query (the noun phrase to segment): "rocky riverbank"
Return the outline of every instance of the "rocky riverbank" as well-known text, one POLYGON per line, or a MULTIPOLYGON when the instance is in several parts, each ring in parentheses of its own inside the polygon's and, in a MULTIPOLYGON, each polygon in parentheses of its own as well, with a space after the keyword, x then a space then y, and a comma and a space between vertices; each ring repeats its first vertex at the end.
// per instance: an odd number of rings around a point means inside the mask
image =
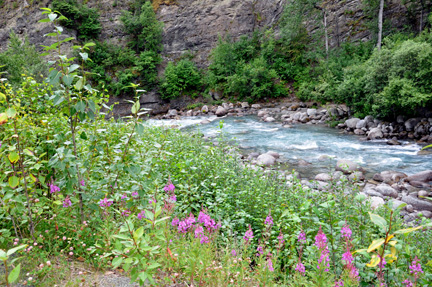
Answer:
MULTIPOLYGON (((271 103, 250 105, 244 102, 235 104, 231 103, 224 103, 218 106, 204 106, 184 111, 170 110, 159 119, 168 119, 179 118, 183 116, 210 116, 210 118, 202 121, 201 124, 207 124, 217 117, 234 116, 256 115, 264 122, 280 123, 283 128, 290 128, 295 124, 319 124, 328 125, 332 123, 345 133, 350 133, 361 136, 360 140, 373 140, 380 139, 387 140, 387 144, 395 145, 400 144, 399 140, 415 140, 419 143, 432 142, 432 118, 417 118, 405 119, 398 117, 397 121, 389 123, 368 116, 363 119, 355 118, 348 118, 349 110, 345 105, 332 105, 325 107, 319 107, 310 103, 293 102, 289 103, 271 103)), ((432 170, 428 170, 418 173, 409 175, 401 172, 388 170, 379 173, 373 174, 364 169, 358 164, 349 160, 339 159, 331 172, 317 174, 312 178, 302 178, 298 172, 293 173, 279 169, 279 173, 286 178, 288 185, 293 184, 293 177, 300 179, 301 185, 313 192, 330 192, 332 188, 345 182, 359 189, 365 200, 370 200, 373 209, 385 203, 390 203, 395 208, 402 204, 406 204, 401 212, 407 222, 411 222, 422 216, 432 219, 432 200, 427 198, 432 198, 432 170)), ((268 151, 262 154, 254 152, 246 155, 237 155, 243 160, 244 165, 255 169, 262 168, 269 170, 283 163, 278 152, 268 151)))

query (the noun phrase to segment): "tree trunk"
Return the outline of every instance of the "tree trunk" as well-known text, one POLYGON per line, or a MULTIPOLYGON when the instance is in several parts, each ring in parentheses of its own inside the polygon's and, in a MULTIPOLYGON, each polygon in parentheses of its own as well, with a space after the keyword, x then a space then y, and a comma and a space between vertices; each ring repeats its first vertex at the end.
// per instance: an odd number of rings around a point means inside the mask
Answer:
POLYGON ((379 51, 381 49, 382 41, 382 34, 383 18, 384 0, 380 0, 379 14, 378 17, 378 40, 377 47, 379 51))
POLYGON ((329 41, 328 37, 327 20, 326 9, 323 9, 324 21, 324 25, 325 39, 325 43, 326 55, 328 58, 329 48, 329 41))

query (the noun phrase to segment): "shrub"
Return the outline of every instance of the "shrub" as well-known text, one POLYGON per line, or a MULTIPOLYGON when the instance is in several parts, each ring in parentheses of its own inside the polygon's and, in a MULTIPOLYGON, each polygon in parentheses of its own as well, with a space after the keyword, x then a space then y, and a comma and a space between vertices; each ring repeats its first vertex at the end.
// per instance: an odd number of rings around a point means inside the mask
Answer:
POLYGON ((179 96, 185 92, 189 92, 193 91, 197 89, 201 86, 201 79, 202 77, 196 66, 193 62, 189 60, 184 59, 175 64, 171 62, 168 64, 165 70, 161 85, 160 85, 162 97, 166 99, 175 98, 179 96))
POLYGON ((52 8, 60 13, 68 19, 60 22, 62 26, 67 28, 76 30, 78 34, 78 38, 83 40, 96 39, 100 33, 102 27, 99 21, 99 16, 98 12, 94 9, 88 8, 85 4, 80 4, 75 0, 68 0, 64 1, 56 0, 52 2, 52 8))
POLYGON ((147 1, 142 5, 141 9, 135 9, 132 11, 123 11, 122 19, 124 31, 131 37, 131 41, 129 42, 129 46, 138 53, 141 51, 149 51, 158 52, 161 50, 162 28, 162 24, 157 19, 151 3, 147 1))
POLYGON ((48 69, 48 65, 44 62, 35 48, 34 45, 30 45, 27 38, 22 42, 15 33, 11 31, 7 50, 0 54, 0 65, 4 65, 0 69, 7 73, 2 77, 6 77, 12 85, 17 86, 22 82, 23 74, 30 76, 34 76, 37 80, 40 80, 47 75, 48 69))

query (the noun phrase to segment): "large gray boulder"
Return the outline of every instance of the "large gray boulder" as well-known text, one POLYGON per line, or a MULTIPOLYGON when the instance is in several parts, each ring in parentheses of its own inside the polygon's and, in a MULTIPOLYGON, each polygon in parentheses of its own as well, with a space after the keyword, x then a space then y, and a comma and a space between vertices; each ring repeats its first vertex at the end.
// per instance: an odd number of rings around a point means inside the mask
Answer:
POLYGON ((279 159, 280 157, 279 153, 278 153, 274 151, 269 151, 266 153, 274 157, 275 159, 279 159))
POLYGON ((220 106, 219 106, 216 111, 216 115, 219 117, 225 116, 228 112, 227 111, 224 107, 220 106))
POLYGON ((307 113, 308 116, 312 117, 316 116, 317 112, 317 110, 315 109, 307 109, 306 113, 307 113))
POLYGON ((411 181, 427 183, 431 181, 432 181, 432 170, 427 170, 407 177, 406 180, 406 181, 411 182, 411 181))
POLYGON ((392 198, 397 198, 398 196, 398 192, 390 186, 386 184, 381 184, 377 186, 376 186, 375 190, 385 196, 394 197, 392 198))
POLYGON ((209 111, 209 109, 207 105, 205 105, 201 108, 201 112, 204 113, 208 113, 209 111))
POLYGON ((346 119, 345 123, 347 127, 351 129, 355 129, 357 124, 360 120, 359 118, 352 118, 347 120, 346 119))
POLYGON ((178 115, 178 111, 174 109, 172 109, 168 111, 168 116, 173 117, 177 116, 178 115))
POLYGON ((341 159, 337 161, 336 168, 337 171, 341 171, 348 174, 351 173, 352 173, 360 168, 358 164, 351 161, 349 160, 341 159))
POLYGON ((373 128, 369 131, 368 136, 368 138, 373 140, 374 139, 379 139, 383 138, 383 134, 380 128, 376 127, 378 128, 373 128))
POLYGON ((410 118, 412 119, 408 119, 405 123, 406 124, 404 124, 407 131, 413 131, 415 127, 421 120, 420 118, 410 118))
POLYGON ((395 171, 383 171, 383 172, 375 174, 372 178, 376 181, 384 182, 388 184, 391 184, 399 182, 402 179, 407 177, 408 176, 404 173, 395 171))
POLYGON ((419 210, 425 210, 432 211, 432 203, 428 202, 429 201, 419 199, 413 196, 407 195, 409 196, 402 196, 402 201, 413 206, 414 209, 419 210))
POLYGON ((272 155, 266 153, 259 156, 258 156, 257 160, 257 164, 260 165, 271 166, 275 164, 276 160, 272 155))
POLYGON ((362 129, 366 127, 367 126, 367 122, 364 120, 359 120, 357 123, 355 128, 358 129, 362 129))
POLYGON ((371 208, 374 210, 379 207, 385 204, 384 200, 380 197, 373 196, 371 197, 370 198, 371 204, 371 208))
POLYGON ((332 177, 327 173, 320 173, 315 176, 315 180, 323 182, 326 182, 331 181, 332 177))

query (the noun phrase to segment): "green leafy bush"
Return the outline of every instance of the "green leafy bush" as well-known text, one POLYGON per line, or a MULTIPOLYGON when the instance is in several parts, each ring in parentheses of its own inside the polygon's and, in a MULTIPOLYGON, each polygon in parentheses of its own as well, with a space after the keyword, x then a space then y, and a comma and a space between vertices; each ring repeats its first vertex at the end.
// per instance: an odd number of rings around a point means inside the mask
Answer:
POLYGON ((48 65, 43 61, 41 56, 35 49, 34 45, 30 45, 27 38, 22 42, 15 33, 11 32, 9 40, 8 47, 4 52, 0 53, 0 70, 6 73, 1 77, 6 77, 12 85, 17 86, 22 82, 23 74, 34 77, 38 80, 40 80, 47 75, 48 69, 48 65))
POLYGON ((179 96, 185 92, 189 92, 197 90, 201 85, 201 81, 202 77, 196 66, 193 62, 189 60, 184 59, 175 64, 171 62, 169 62, 165 70, 163 78, 160 86, 161 92, 162 97, 166 99, 175 98, 179 96))
POLYGON ((131 37, 131 41, 129 42, 129 46, 138 53, 141 51, 149 51, 158 52, 161 50, 162 28, 162 24, 157 19, 150 1, 146 1, 142 6, 141 9, 133 9, 133 11, 123 11, 122 20, 125 32, 131 37))
POLYGON ((84 4, 80 4, 75 0, 65 0, 67 1, 54 0, 52 4, 52 8, 60 13, 68 19, 60 22, 61 25, 67 28, 76 30, 78 34, 78 38, 83 40, 96 39, 99 35, 102 27, 99 21, 99 16, 98 12, 94 9, 89 8, 84 4))

